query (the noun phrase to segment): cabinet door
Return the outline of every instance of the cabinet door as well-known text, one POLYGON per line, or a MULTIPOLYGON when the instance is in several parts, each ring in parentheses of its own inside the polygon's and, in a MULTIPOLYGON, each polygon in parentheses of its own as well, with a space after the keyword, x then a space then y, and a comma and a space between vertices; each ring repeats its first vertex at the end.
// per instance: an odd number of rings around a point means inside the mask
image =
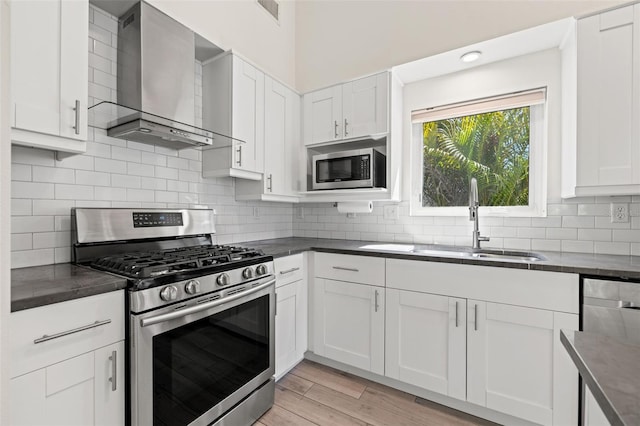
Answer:
POLYGON ((388 74, 387 72, 343 84, 342 94, 343 98, 343 138, 353 138, 386 132, 388 119, 388 74))
POLYGON ((104 347, 95 351, 95 379, 94 384, 95 406, 95 425, 125 425, 125 345, 124 340, 120 342, 104 347))
POLYGON ((46 1, 19 0, 12 2, 11 13, 11 41, 12 45, 11 68, 13 106, 12 110, 13 128, 81 140, 86 140, 87 132, 88 64, 88 2, 83 0, 79 1, 46 1), (80 103, 76 118, 76 101, 80 103))
POLYGON ((264 194, 293 195, 294 187, 293 180, 297 173, 298 139, 295 132, 298 128, 296 115, 299 111, 299 97, 296 93, 269 77, 265 75, 265 163, 264 194))
POLYGON ((584 410, 584 417, 582 425, 585 426, 610 426, 610 423, 589 389, 585 387, 584 398, 583 403, 585 407, 584 410))
POLYGON ((385 304, 384 288, 338 281, 316 278, 314 288, 314 350, 316 354, 365 370, 384 375, 384 316, 385 304))
POLYGON ((390 289, 386 289, 386 339, 385 374, 389 377, 449 396, 466 400, 466 300, 437 295, 390 289))
POLYGON ((304 286, 304 281, 298 281, 283 286, 276 289, 277 304, 276 315, 276 348, 275 346, 276 358, 275 367, 276 371, 275 375, 277 380, 298 363, 304 356, 306 349, 306 338, 307 320, 306 297, 304 286))
POLYGON ((343 138, 342 115, 342 86, 338 85, 306 94, 303 99, 304 117, 303 125, 304 127, 304 141, 305 145, 337 140, 343 138))
POLYGON ((10 385, 11 411, 12 425, 94 425, 94 352, 88 353, 12 379, 10 385))
POLYGON ((235 157, 232 167, 248 171, 263 172, 264 156, 264 74, 257 69, 236 56, 233 56, 233 74, 232 125, 232 136, 246 143, 234 143, 234 153, 235 157))
POLYGON ((560 327, 577 328, 577 316, 549 311, 473 300, 468 300, 467 381, 467 401, 540 424, 577 424, 577 376, 556 371, 568 367, 559 359, 562 349, 559 337, 560 327))
MULTIPOLYGON (((632 5, 578 20, 578 112, 577 187, 596 187, 640 184, 640 5, 632 5)), ((584 195, 599 195, 596 189, 592 188, 591 192, 584 195)), ((603 191, 601 195, 610 194, 610 188, 603 191)))

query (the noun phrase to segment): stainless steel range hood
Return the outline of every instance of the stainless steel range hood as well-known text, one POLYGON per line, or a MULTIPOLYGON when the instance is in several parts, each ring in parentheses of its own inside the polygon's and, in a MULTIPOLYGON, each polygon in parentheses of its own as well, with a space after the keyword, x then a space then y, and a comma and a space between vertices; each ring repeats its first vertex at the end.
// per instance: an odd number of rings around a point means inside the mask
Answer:
POLYGON ((117 70, 117 103, 103 102, 89 108, 89 125, 107 130, 108 136, 177 149, 210 145, 223 146, 231 144, 231 138, 195 126, 196 117, 195 106, 195 80, 196 40, 201 44, 203 39, 188 28, 146 3, 138 2, 119 18, 117 70))

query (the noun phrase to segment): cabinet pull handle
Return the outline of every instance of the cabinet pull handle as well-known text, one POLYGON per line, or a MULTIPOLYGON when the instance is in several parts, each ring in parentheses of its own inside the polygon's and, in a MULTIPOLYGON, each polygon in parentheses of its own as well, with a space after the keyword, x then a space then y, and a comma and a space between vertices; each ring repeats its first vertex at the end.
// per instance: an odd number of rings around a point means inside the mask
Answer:
POLYGON ((355 268, 350 268, 337 266, 333 266, 333 269, 340 270, 355 272, 359 272, 359 270, 355 268))
POLYGON ((379 306, 378 299, 379 295, 379 291, 377 290, 375 290, 375 312, 378 312, 379 306))
POLYGON ((348 136, 348 122, 346 118, 344 120, 344 135, 345 137, 348 136))
POLYGON ((278 303, 277 298, 278 296, 276 292, 274 295, 274 305, 275 303, 274 312, 274 316, 277 316, 278 314, 278 303))
POLYGON ((294 272, 300 269, 299 267, 296 267, 283 271, 278 272, 282 275, 288 274, 289 273, 294 272))
POLYGON ((337 121, 338 120, 334 121, 334 138, 338 138, 338 125, 337 121))
POLYGON ((477 331, 478 329, 478 306, 476 303, 474 306, 474 330, 477 331))
POLYGON ((75 126, 73 127, 75 131, 75 134, 78 135, 80 134, 80 100, 76 100, 75 103, 75 109, 74 107, 75 115, 75 126))
POLYGON ((112 377, 108 379, 111 383, 111 390, 115 392, 117 388, 117 351, 114 350, 109 358, 111 362, 112 366, 112 377))
POLYGON ((455 303, 455 327, 457 328, 459 326, 458 313, 458 307, 459 303, 457 300, 455 303))
POLYGON ((272 192, 272 174, 269 174, 268 179, 268 185, 267 190, 268 188, 269 192, 272 192))
POLYGON ((242 164, 242 145, 238 146, 237 150, 236 150, 238 154, 238 158, 237 162, 238 166, 241 166, 242 164))
POLYGON ((105 325, 111 323, 110 319, 101 321, 97 321, 91 324, 83 326, 70 330, 58 333, 51 335, 46 335, 46 334, 41 337, 34 340, 34 344, 37 344, 51 340, 90 329, 105 325))

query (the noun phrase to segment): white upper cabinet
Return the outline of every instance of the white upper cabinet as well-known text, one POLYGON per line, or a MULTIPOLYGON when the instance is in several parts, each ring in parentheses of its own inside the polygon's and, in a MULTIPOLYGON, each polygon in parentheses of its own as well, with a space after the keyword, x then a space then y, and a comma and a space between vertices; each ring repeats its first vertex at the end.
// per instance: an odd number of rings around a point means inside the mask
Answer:
POLYGON ((354 139, 387 132, 388 126, 389 72, 378 74, 339 85, 305 94, 303 102, 304 112, 304 144, 309 145, 346 139, 354 139))
POLYGON ((11 2, 11 45, 12 143, 74 153, 80 153, 86 151, 88 86, 88 1, 53 0, 49 1, 18 0, 11 2))
POLYGON ((236 138, 231 145, 211 147, 203 150, 203 177, 222 177, 227 176, 255 180, 261 180, 264 166, 265 74, 233 53, 226 53, 203 64, 203 127, 236 138))
POLYGON ((640 194, 640 5, 636 4, 616 9, 582 19, 577 22, 577 125, 575 163, 575 192, 574 196, 640 194))
POLYGON ((300 189, 298 177, 300 161, 300 96, 295 92, 269 76, 265 76, 264 113, 264 172, 260 181, 239 180, 236 184, 236 200, 252 200, 277 201, 288 202, 297 201, 297 193, 300 189))

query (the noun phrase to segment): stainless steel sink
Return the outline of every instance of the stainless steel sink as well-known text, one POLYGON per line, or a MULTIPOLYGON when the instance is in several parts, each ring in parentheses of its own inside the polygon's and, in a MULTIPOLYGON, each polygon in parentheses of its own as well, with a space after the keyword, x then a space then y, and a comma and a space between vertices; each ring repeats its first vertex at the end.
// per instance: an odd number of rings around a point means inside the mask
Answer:
POLYGON ((460 247, 427 248, 423 249, 415 248, 415 246, 410 244, 372 244, 359 247, 362 249, 376 250, 420 254, 430 256, 478 259, 488 260, 529 263, 543 261, 547 259, 543 256, 536 253, 515 251, 493 250, 473 250, 460 247))

